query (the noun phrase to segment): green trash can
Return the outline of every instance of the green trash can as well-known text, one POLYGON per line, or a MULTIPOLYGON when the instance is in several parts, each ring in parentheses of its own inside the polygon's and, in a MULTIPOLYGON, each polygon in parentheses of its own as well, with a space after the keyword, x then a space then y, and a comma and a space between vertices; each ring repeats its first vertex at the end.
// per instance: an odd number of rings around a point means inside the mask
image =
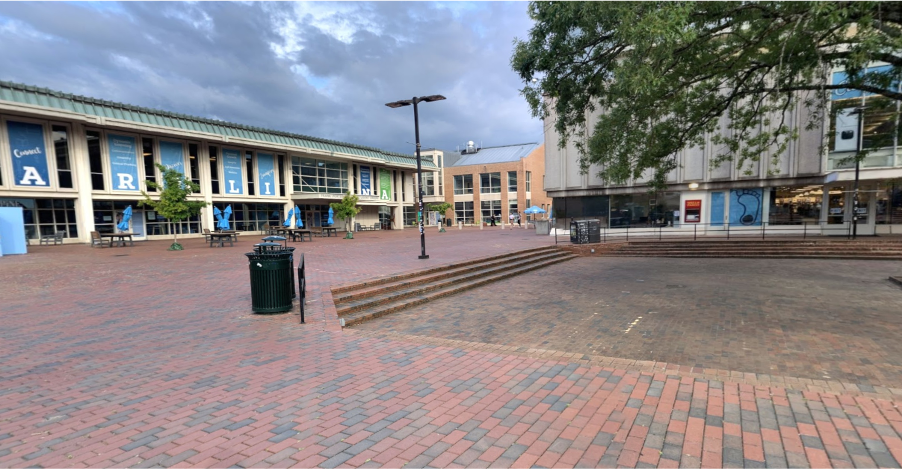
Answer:
POLYGON ((270 246, 264 245, 278 243, 260 243, 265 246, 256 245, 254 253, 246 253, 249 263, 252 309, 253 313, 271 313, 286 312, 291 310, 294 291, 292 283, 292 262, 293 253, 286 249, 274 249, 270 246))

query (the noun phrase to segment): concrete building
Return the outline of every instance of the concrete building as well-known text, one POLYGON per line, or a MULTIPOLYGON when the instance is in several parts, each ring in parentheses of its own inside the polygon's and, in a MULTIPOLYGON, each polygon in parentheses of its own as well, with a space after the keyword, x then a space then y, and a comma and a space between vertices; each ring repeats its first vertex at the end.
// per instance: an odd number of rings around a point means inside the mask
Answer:
MULTIPOLYGON (((884 98, 851 90, 833 91, 832 105, 840 109, 835 122, 821 122, 815 129, 805 129, 810 116, 802 105, 786 117, 800 135, 783 154, 764 154, 740 170, 730 161, 713 168, 710 163, 717 153, 709 138, 703 147, 682 149, 676 156, 678 167, 668 175, 666 189, 650 195, 648 180, 631 180, 622 185, 609 185, 597 177, 598 167, 592 166, 587 174, 580 173, 579 155, 573 143, 559 149, 560 137, 548 120, 545 126, 545 188, 554 200, 554 213, 558 220, 597 218, 607 227, 660 227, 691 228, 700 232, 743 229, 754 230, 779 226, 789 231, 794 228, 825 234, 845 235, 851 230, 855 165, 847 160, 856 154, 859 145, 871 152, 860 164, 858 235, 902 233, 902 155, 899 151, 899 134, 892 132, 896 125, 878 105, 884 98), (849 111, 855 108, 864 108, 864 122, 859 133, 859 123, 849 111), (836 130, 835 137, 827 141, 832 126, 836 130)), ((843 71, 835 71, 832 82, 839 84, 846 80, 843 71)), ((598 118, 590 116, 588 126, 592 128, 598 118)))
MULTIPOLYGON (((213 208, 233 207, 232 228, 248 231, 261 231, 266 224, 282 223, 288 209, 299 206, 306 227, 323 227, 328 217, 328 203, 338 201, 348 190, 359 195, 363 210, 354 221, 363 225, 379 224, 384 228, 402 229, 403 210, 414 203, 415 157, 357 145, 117 103, 9 82, 0 82, 0 206, 23 207, 27 239, 64 231, 67 242, 90 242, 92 231, 112 232, 123 209, 131 205, 134 211, 131 228, 138 240, 169 237, 172 230, 189 237, 214 226, 213 208), (156 163, 177 169, 202 188, 193 198, 211 203, 199 216, 171 228, 167 220, 151 210, 137 207, 146 180, 160 181, 161 175, 156 163)), ((425 170, 437 169, 431 159, 424 159, 425 170)), ((335 226, 342 230, 344 223, 335 219, 335 226)))
POLYGON ((488 221, 493 213, 499 223, 502 219, 507 223, 511 213, 520 214, 524 223, 528 218, 521 212, 532 205, 548 210, 551 205, 551 200, 542 187, 545 168, 545 144, 532 143, 480 148, 471 140, 462 150, 443 152, 444 187, 451 189, 445 192, 444 200, 452 205, 454 212, 454 223, 461 222, 468 225, 488 221))

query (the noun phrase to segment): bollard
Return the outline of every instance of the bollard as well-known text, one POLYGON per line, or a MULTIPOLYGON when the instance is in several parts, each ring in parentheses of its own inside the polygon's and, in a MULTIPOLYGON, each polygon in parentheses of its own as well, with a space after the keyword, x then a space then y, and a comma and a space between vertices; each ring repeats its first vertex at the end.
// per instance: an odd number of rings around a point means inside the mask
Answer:
POLYGON ((458 225, 459 230, 462 230, 462 221, 460 221, 459 220, 458 225))
POLYGON ((505 225, 503 220, 502 222, 501 220, 501 230, 504 230, 505 225))
POLYGON ((479 224, 480 230, 483 230, 484 228, 484 224, 480 219, 479 224))

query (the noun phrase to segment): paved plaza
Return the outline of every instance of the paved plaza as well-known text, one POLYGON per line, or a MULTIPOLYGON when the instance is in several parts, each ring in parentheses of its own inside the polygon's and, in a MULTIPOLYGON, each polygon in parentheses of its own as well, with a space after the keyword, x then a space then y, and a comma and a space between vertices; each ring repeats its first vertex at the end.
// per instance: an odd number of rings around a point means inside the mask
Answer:
POLYGON ((328 286, 554 243, 527 230, 453 230, 427 233, 428 261, 420 261, 417 231, 360 233, 355 240, 328 238, 293 245, 305 254, 309 286, 306 325, 295 314, 252 315, 245 256, 256 239, 245 234, 235 247, 207 248, 200 239, 185 240, 186 252, 166 252, 167 242, 138 243, 135 247, 95 249, 83 245, 31 246, 31 255, 0 257, 0 467, 289 467, 722 467, 898 467, 902 457, 902 420, 897 337, 902 289, 886 283, 886 276, 902 274, 899 262, 683 260, 584 257, 342 331, 335 317, 328 286))

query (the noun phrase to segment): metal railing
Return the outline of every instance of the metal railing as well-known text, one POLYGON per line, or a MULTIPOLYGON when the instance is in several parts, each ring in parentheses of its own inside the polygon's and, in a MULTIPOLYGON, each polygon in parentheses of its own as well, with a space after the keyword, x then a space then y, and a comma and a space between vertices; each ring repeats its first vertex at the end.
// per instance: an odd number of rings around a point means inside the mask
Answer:
MULTIPOLYGON (((800 237, 805 240, 810 237, 835 236, 852 237, 852 222, 832 223, 824 221, 811 222, 807 222, 773 224, 768 222, 762 222, 756 225, 749 225, 722 223, 718 224, 702 223, 684 223, 674 226, 667 225, 651 226, 636 226, 600 227, 598 243, 658 240, 741 239, 763 239, 778 237, 800 237)), ((571 241, 571 221, 588 220, 571 218, 566 220, 564 225, 556 218, 552 231, 556 243, 571 241)))
POLYGON ((305 324, 305 307, 306 289, 305 266, 305 260, 304 255, 302 252, 297 269, 298 293, 300 313, 300 323, 305 324))

